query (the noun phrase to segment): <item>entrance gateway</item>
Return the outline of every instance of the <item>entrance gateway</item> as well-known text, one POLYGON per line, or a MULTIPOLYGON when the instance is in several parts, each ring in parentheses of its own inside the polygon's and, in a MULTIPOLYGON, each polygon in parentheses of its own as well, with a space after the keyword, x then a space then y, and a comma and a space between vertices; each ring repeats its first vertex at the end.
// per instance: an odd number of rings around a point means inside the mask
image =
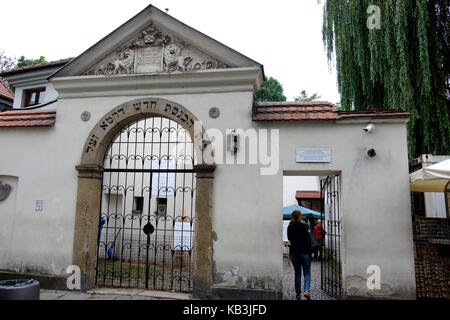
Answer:
POLYGON ((94 126, 84 146, 81 164, 76 167, 79 173, 73 263, 81 268, 85 288, 96 286, 131 287, 190 292, 201 297, 209 294, 210 287, 212 256, 211 202, 214 165, 208 165, 196 160, 196 155, 210 142, 204 130, 194 137, 194 125, 197 119, 190 111, 178 104, 164 99, 148 98, 134 100, 120 105, 109 112, 94 126))
MULTIPOLYGON (((341 212, 342 203, 341 198, 341 170, 333 171, 317 171, 285 172, 283 177, 283 185, 284 191, 283 201, 287 200, 290 194, 295 190, 295 198, 299 206, 286 206, 283 210, 283 214, 284 226, 286 232, 293 210, 300 210, 305 221, 310 224, 311 230, 318 227, 319 220, 322 230, 319 251, 312 254, 311 273, 311 296, 313 300, 332 299, 342 299, 344 286, 342 278, 343 268, 343 249, 341 241, 343 226, 343 216, 341 212), (297 180, 285 180, 284 178, 300 178, 297 180), (320 255, 319 259, 314 257, 320 255)), ((290 285, 287 281, 293 283, 294 272, 289 255, 289 250, 286 246, 286 257, 289 261, 288 265, 283 264, 285 273, 283 281, 283 294, 288 299, 293 298, 290 285), (290 273, 290 277, 285 276, 290 273)), ((286 233, 283 237, 288 241, 286 233)), ((302 277, 302 284, 305 279, 302 277)))
POLYGON ((342 217, 340 213, 340 180, 339 175, 332 175, 320 180, 322 208, 321 223, 325 231, 322 237, 321 249, 321 289, 331 296, 338 299, 342 298, 342 287, 343 289, 342 278, 341 241, 342 221, 342 217))
POLYGON ((137 121, 122 129, 110 145, 104 159, 101 199, 99 233, 96 268, 96 285, 103 286, 172 290, 183 292, 192 292, 192 262, 195 215, 195 190, 194 145, 188 132, 179 124, 169 119, 158 117, 152 117, 137 121))

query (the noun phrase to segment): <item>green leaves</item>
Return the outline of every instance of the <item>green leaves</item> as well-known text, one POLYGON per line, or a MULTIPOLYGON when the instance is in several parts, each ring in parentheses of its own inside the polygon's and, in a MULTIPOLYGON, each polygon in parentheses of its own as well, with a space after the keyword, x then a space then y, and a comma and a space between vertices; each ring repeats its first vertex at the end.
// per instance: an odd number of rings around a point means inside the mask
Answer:
POLYGON ((310 96, 307 94, 306 90, 302 90, 299 96, 297 96, 293 99, 296 101, 315 101, 321 98, 321 96, 316 93, 315 93, 310 96))
POLYGON ((23 56, 21 56, 18 60, 17 67, 21 67, 46 62, 45 57, 43 56, 41 56, 37 59, 27 59, 23 56))
POLYGON ((283 88, 281 84, 275 78, 271 77, 268 80, 266 76, 264 83, 263 81, 259 89, 255 94, 255 101, 261 102, 266 101, 286 101, 286 97, 283 94, 283 88))
POLYGON ((329 62, 336 56, 336 64, 339 90, 341 94, 342 109, 349 110, 353 105, 355 109, 365 109, 373 103, 379 109, 402 109, 412 113, 408 126, 409 154, 410 159, 424 153, 450 154, 450 132, 449 103, 450 95, 446 92, 449 81, 448 42, 449 5, 443 0, 354 0, 347 1, 337 0, 326 0, 324 7, 323 30, 323 38, 329 62), (366 22, 369 16, 367 9, 369 5, 377 5, 381 10, 381 29, 369 29, 366 22))

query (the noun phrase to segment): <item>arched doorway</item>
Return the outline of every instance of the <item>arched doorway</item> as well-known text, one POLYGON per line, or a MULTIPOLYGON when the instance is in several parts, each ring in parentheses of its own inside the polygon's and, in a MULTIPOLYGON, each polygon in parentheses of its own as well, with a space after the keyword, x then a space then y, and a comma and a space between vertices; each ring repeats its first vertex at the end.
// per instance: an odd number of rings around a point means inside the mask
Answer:
POLYGON ((82 270, 82 287, 86 290, 96 285, 120 287, 136 287, 183 291, 192 291, 195 296, 208 297, 210 293, 212 256, 211 216, 212 206, 212 181, 215 164, 203 164, 203 157, 194 157, 203 153, 210 142, 203 129, 195 130, 197 119, 183 106, 164 99, 138 99, 121 105, 113 109, 97 123, 86 141, 80 165, 76 167, 78 173, 78 191, 76 212, 73 262, 82 270))
POLYGON ((194 144, 188 132, 175 121, 160 117, 150 117, 135 122, 122 129, 111 143, 105 156, 101 192, 100 221, 96 268, 96 285, 103 286, 141 288, 187 292, 192 291, 192 260, 195 223, 195 193, 196 189, 194 144))

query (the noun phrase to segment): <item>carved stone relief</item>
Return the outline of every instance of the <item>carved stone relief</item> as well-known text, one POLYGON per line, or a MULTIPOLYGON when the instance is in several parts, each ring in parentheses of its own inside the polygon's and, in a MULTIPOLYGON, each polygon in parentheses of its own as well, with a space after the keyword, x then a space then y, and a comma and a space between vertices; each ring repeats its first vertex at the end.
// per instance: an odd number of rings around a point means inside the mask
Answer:
POLYGON ((0 201, 2 201, 6 199, 9 195, 12 189, 11 185, 7 184, 3 184, 1 180, 0 182, 0 201))
POLYGON ((197 49, 168 33, 164 33, 151 24, 133 39, 129 41, 117 51, 107 56, 99 63, 87 71, 85 75, 106 75, 129 74, 153 73, 164 72, 180 72, 211 69, 218 69, 229 68, 229 66, 203 53, 197 49))

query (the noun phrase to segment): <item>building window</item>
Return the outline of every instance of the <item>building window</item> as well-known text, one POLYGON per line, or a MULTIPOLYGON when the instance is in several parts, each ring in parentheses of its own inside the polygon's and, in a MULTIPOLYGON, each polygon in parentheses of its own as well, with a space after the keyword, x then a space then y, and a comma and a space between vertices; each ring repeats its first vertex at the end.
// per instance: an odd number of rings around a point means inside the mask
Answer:
POLYGON ((35 89, 25 90, 25 100, 24 107, 34 106, 35 105, 43 103, 45 98, 45 88, 39 88, 35 89))
POLYGON ((167 198, 157 198, 157 214, 160 215, 166 215, 167 211, 167 198))
POLYGON ((134 215, 138 215, 142 214, 143 210, 144 201, 144 197, 136 196, 134 198, 133 208, 132 212, 134 215))

